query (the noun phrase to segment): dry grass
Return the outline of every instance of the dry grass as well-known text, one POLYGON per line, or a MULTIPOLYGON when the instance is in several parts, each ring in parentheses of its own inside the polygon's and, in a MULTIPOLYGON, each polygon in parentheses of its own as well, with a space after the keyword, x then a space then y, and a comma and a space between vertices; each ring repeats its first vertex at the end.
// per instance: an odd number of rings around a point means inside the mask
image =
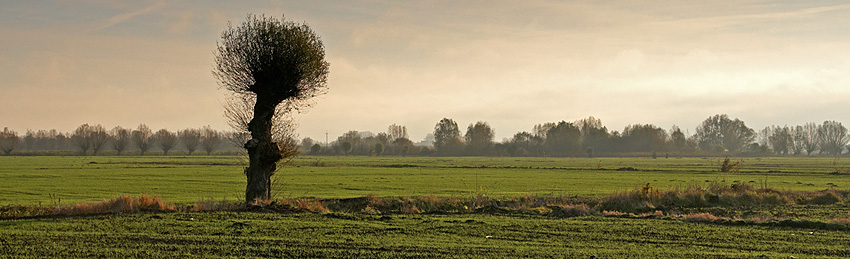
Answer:
POLYGON ((850 226, 850 218, 836 218, 828 221, 829 223, 833 223, 837 224, 846 225, 850 226))
POLYGON ((361 197, 342 199, 298 199, 258 200, 247 205, 242 202, 217 201, 212 199, 202 199, 190 206, 179 208, 163 202, 159 197, 146 195, 135 197, 124 195, 98 202, 59 206, 12 206, 0 207, 0 218, 4 219, 25 217, 66 216, 129 213, 153 211, 260 211, 284 213, 299 212, 326 213, 359 213, 371 215, 391 214, 456 213, 508 213, 527 214, 561 218, 568 217, 591 216, 643 218, 668 218, 691 222, 701 222, 721 224, 761 224, 823 228, 850 228, 850 218, 838 218, 823 222, 815 222, 804 220, 786 220, 769 216, 757 215, 746 218, 720 216, 707 212, 676 214, 689 208, 725 207, 745 210, 749 207, 816 204, 823 205, 850 202, 850 191, 832 189, 814 192, 782 191, 767 188, 757 189, 745 184, 720 185, 715 183, 705 187, 695 186, 665 190, 659 190, 647 184, 638 189, 595 199, 563 196, 534 196, 528 195, 505 199, 494 199, 480 193, 459 197, 440 197, 433 195, 413 197, 378 197, 373 194, 361 197))
POLYGON ((633 213, 639 213, 657 210, 668 210, 678 208, 725 207, 745 207, 774 206, 794 204, 804 205, 811 204, 825 205, 843 202, 850 196, 850 191, 841 191, 833 189, 814 192, 782 191, 769 188, 755 189, 751 186, 746 184, 719 185, 713 184, 707 187, 691 186, 683 189, 659 190, 653 188, 648 184, 640 189, 619 193, 602 198, 599 205, 599 210, 617 211, 633 213))
POLYGON ((728 218, 718 217, 713 215, 709 213, 693 213, 691 214, 681 215, 680 218, 685 221, 694 222, 713 222, 729 220, 728 218))
POLYGON ((177 211, 174 205, 163 203, 158 196, 143 195, 138 197, 133 197, 126 195, 121 195, 108 200, 104 200, 100 202, 86 203, 81 203, 70 205, 60 206, 53 208, 53 214, 66 216, 100 214, 108 214, 127 213, 165 211, 177 211))

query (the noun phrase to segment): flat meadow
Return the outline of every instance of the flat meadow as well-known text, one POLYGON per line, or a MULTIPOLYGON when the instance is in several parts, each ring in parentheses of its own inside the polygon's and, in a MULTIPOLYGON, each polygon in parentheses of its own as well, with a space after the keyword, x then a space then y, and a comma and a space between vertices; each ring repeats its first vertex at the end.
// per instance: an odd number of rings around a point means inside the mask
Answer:
MULTIPOLYGON (((512 197, 524 195, 575 196, 592 197, 635 189, 647 184, 662 189, 704 186, 714 183, 744 183, 757 187, 768 187, 776 189, 808 191, 850 187, 850 158, 732 158, 742 164, 737 172, 718 172, 723 158, 503 158, 477 157, 446 158, 438 157, 320 157, 302 156, 280 169, 274 177, 275 198, 348 198, 373 194, 380 197, 433 195, 440 196, 461 196, 477 193, 495 197, 512 197)), ((244 158, 237 156, 146 157, 37 156, 0 157, 0 204, 49 205, 97 201, 119 195, 158 195, 168 202, 186 204, 203 199, 236 200, 243 195, 245 180, 243 173, 244 158)))
POLYGON ((386 258, 503 258, 507 257, 652 258, 845 258, 850 256, 850 197, 850 158, 814 157, 730 158, 741 165, 731 172, 719 172, 723 158, 511 158, 472 157, 340 157, 300 156, 274 175, 275 199, 279 202, 252 209, 203 209, 203 201, 237 205, 244 189, 243 156, 140 157, 91 156, 0 156, 0 215, 21 207, 67 207, 82 203, 95 203, 123 195, 157 195, 173 209, 76 215, 40 215, 0 219, 0 258, 89 257, 126 258, 174 257, 239 258, 263 257, 386 258), (622 200, 637 197, 640 203, 628 203, 632 211, 608 211, 624 206, 622 200))

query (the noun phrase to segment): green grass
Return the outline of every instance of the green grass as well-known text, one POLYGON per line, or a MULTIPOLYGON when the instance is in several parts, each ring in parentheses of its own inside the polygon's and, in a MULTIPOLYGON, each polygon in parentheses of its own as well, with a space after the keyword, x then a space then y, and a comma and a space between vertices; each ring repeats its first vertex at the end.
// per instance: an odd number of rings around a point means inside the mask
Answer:
POLYGON ((219 212, 215 213, 186 213, 142 214, 102 217, 1 221, 0 227, 0 257, 25 258, 63 257, 158 258, 168 257, 243 258, 258 257, 291 258, 329 257, 334 258, 366 257, 373 258, 509 258, 522 257, 629 258, 697 258, 712 257, 735 258, 766 256, 770 258, 838 258, 850 256, 850 233, 845 231, 753 226, 726 226, 661 219, 641 219, 594 217, 581 217, 562 219, 526 216, 458 215, 399 215, 388 217, 345 214, 291 214, 219 212))
MULTIPOLYGON (((382 197, 430 195, 445 196, 463 196, 482 193, 494 197, 513 197, 523 195, 599 196, 633 189, 648 183, 657 188, 681 188, 694 185, 745 183, 758 187, 812 191, 850 186, 850 177, 832 172, 846 173, 850 165, 850 159, 816 158, 744 158, 742 170, 737 173, 718 173, 719 158, 521 158, 345 157, 302 157, 295 160, 295 165, 285 167, 278 172, 276 189, 278 198, 298 198, 305 197, 338 198, 363 196, 372 193, 382 197), (641 171, 616 171, 630 166, 641 171)), ((242 195, 245 182, 240 157, 202 156, 180 157, 0 157, 0 204, 47 205, 97 201, 123 194, 135 195, 146 194, 160 195, 165 201, 188 205, 203 198, 235 200, 242 195)))
MULTIPOLYGON (((180 212, 5 220, 0 221, 0 258, 161 258, 184 257, 224 258, 347 258, 356 257, 379 258, 567 258, 834 258, 850 258, 850 232, 845 225, 822 223, 838 217, 847 217, 850 207, 846 201, 828 205, 788 205, 744 208, 724 207, 683 208, 682 213, 710 213, 724 217, 793 219, 789 223, 691 222, 669 218, 645 218, 589 216, 565 218, 555 215, 535 215, 532 211, 503 214, 457 212, 450 215, 337 213, 180 212)), ((809 191, 850 187, 850 159, 816 158, 746 158, 739 173, 719 173, 720 158, 484 158, 302 157, 278 173, 280 198, 318 197, 323 198, 359 197, 372 193, 380 197, 432 195, 465 198, 482 194, 493 198, 538 195, 597 197, 638 188, 648 182, 655 188, 666 189, 697 185, 746 183, 756 187, 809 191), (617 171, 628 166, 640 171, 617 171)), ((120 195, 155 194, 172 203, 191 204, 203 198, 237 200, 245 187, 240 157, 0 157, 0 206, 12 204, 45 205, 98 201, 120 195)))

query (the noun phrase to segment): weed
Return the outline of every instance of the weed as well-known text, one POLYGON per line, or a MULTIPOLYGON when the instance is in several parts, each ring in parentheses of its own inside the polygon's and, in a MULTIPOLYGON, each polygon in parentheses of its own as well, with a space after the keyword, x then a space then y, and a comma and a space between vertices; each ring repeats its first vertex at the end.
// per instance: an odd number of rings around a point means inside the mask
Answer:
POLYGON ((743 161, 736 161, 732 162, 727 156, 723 161, 720 168, 720 172, 730 172, 737 173, 740 169, 742 165, 743 161))

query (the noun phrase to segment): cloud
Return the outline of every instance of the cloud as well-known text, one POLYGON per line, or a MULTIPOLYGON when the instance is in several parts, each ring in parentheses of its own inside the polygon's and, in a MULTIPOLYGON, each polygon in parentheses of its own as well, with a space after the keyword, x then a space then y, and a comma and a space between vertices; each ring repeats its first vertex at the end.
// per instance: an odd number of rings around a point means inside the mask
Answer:
MULTIPOLYGON (((773 5, 759 5, 749 6, 751 9, 738 8, 742 10, 751 10, 750 13, 744 14, 707 16, 681 19, 682 18, 664 19, 651 23, 657 25, 663 24, 694 29, 702 29, 739 26, 745 24, 749 24, 770 21, 780 21, 787 22, 788 20, 814 17, 833 12, 837 15, 845 15, 846 11, 850 9, 850 4, 843 4, 841 5, 823 6, 804 8, 788 11, 782 11, 764 10, 773 7, 773 5)), ((735 6, 729 6, 729 9, 736 9, 735 6)))
POLYGON ((105 29, 119 24, 129 20, 134 17, 152 12, 153 11, 160 9, 166 6, 166 2, 162 1, 159 1, 154 3, 143 8, 139 9, 129 12, 118 14, 110 17, 102 21, 102 23, 94 28, 93 31, 97 31, 105 29))

